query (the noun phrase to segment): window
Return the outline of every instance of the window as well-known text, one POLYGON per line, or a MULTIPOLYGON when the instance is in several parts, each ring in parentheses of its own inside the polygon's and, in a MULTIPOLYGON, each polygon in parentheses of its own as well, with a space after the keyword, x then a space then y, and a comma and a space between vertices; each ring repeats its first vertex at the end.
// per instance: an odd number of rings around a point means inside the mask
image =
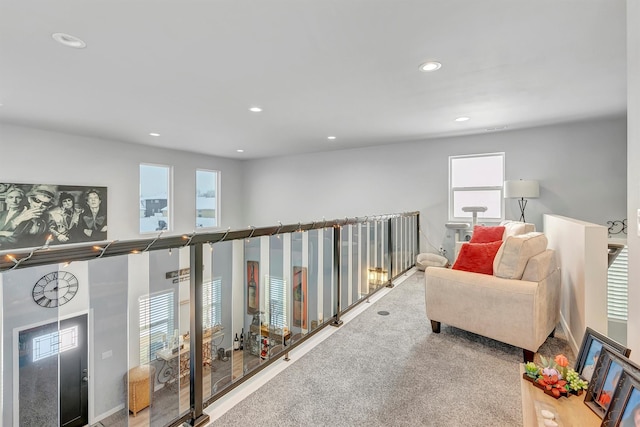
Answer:
POLYGON ((169 291, 145 296, 139 298, 140 340, 140 363, 148 363, 156 358, 156 351, 163 349, 164 345, 174 334, 174 291, 169 291))
POLYGON ((468 206, 487 206, 487 212, 478 212, 478 219, 498 221, 504 219, 503 185, 504 181, 504 153, 485 154, 462 156, 449 156, 449 221, 468 221, 472 216, 472 212, 463 212, 462 208, 468 206))
POLYGON ((36 362, 40 360, 78 347, 78 326, 73 326, 73 327, 40 336, 33 339, 33 362, 36 362))
POLYGON ((195 217, 196 228, 213 228, 219 226, 219 217, 218 176, 219 172, 206 170, 196 170, 196 219, 195 217))
POLYGON ((288 317, 287 315, 288 303, 286 282, 282 278, 272 277, 268 277, 267 280, 269 286, 268 293, 270 299, 269 304, 269 321, 272 326, 276 328, 283 328, 288 325, 288 317))
POLYGON ((171 222, 170 217, 171 213, 170 186, 171 168, 167 166, 140 164, 140 198, 139 202, 140 206, 140 233, 145 233, 154 232, 160 230, 169 230, 171 222))
POLYGON ((203 328, 205 329, 222 324, 221 313, 222 309, 221 288, 221 278, 217 277, 212 281, 203 284, 203 328))

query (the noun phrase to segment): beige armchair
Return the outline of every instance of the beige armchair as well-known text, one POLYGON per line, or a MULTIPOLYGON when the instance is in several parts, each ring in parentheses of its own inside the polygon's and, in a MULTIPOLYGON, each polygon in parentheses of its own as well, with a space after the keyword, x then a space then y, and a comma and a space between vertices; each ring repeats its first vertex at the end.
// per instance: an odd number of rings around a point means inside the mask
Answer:
POLYGON ((533 233, 506 237, 493 262, 493 275, 435 267, 428 267, 425 271, 425 289, 426 311, 434 333, 439 333, 442 323, 522 348, 525 362, 532 361, 535 353, 548 337, 553 334, 559 319, 560 289, 560 274, 554 250, 546 249, 547 240, 543 233, 533 233))

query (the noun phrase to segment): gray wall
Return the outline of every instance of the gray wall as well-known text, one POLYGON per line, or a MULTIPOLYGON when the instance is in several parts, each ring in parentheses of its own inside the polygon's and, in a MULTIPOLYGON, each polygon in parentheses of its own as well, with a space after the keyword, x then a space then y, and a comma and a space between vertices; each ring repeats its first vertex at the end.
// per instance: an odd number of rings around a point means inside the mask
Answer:
POLYGON ((174 231, 165 234, 180 234, 193 232, 195 225, 195 172, 197 168, 221 171, 221 197, 224 202, 221 211, 221 227, 242 227, 245 223, 241 221, 242 213, 241 191, 243 179, 243 167, 240 161, 148 146, 125 144, 121 142, 0 124, 0 152, 2 159, 0 170, 0 182, 37 183, 100 186, 108 186, 108 202, 109 240, 127 240, 139 238, 139 163, 147 163, 169 165, 173 166, 174 188, 174 231))
MULTIPOLYGON (((608 220, 626 218, 626 118, 610 118, 590 121, 513 131, 507 131, 359 149, 248 161, 245 170, 246 223, 258 225, 305 222, 328 219, 419 210, 421 214, 421 227, 435 247, 447 242, 445 225, 448 220, 448 156, 494 152, 506 152, 506 179, 538 179, 541 186, 541 198, 529 200, 526 211, 527 219, 542 230, 542 214, 553 213, 605 225, 608 220)), ((519 210, 516 200, 506 200, 506 219, 519 219, 519 210)), ((429 250, 422 235, 423 250, 429 250)))

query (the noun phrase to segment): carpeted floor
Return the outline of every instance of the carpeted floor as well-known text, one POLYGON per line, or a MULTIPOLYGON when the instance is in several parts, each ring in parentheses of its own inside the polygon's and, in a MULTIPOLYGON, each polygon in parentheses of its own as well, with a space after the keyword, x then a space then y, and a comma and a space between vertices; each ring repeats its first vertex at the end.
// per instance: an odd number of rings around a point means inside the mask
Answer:
MULTIPOLYGON (((523 350, 444 325, 440 334, 432 334, 425 312, 423 273, 417 272, 376 302, 371 304, 367 310, 341 327, 323 342, 253 393, 211 423, 212 426, 430 426, 522 426, 519 373, 523 350), (377 314, 385 310, 389 315, 377 314)), ((538 352, 548 357, 563 352, 573 364, 574 356, 560 328, 554 338, 549 338, 538 352)))

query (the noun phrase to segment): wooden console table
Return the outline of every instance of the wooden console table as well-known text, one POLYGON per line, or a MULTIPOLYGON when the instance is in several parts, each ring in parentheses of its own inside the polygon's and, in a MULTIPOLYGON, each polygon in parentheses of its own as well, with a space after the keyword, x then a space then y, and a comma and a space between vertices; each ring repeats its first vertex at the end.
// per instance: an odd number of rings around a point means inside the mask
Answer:
POLYGON ((547 409, 557 414, 557 421, 560 426, 565 427, 599 427, 602 421, 591 409, 584 404, 584 394, 579 396, 573 395, 556 399, 546 394, 540 389, 536 387, 529 381, 522 378, 524 371, 524 364, 520 364, 520 376, 523 418, 523 423, 524 427, 537 427, 543 424, 538 421, 539 413, 539 408, 547 409))

